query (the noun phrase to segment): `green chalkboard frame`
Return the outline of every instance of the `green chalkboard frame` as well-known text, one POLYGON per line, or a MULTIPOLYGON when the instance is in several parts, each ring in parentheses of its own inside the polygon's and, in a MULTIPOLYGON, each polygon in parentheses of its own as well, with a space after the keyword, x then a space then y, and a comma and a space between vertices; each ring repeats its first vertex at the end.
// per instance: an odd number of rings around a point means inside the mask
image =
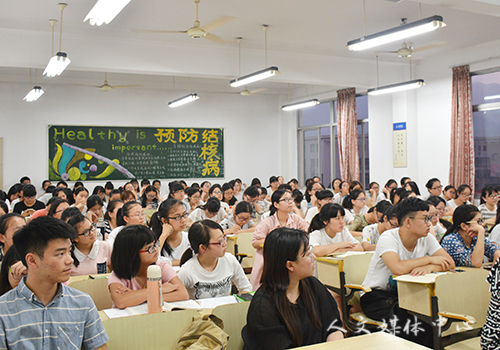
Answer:
POLYGON ((50 180, 81 181, 125 180, 134 178, 141 179, 163 179, 224 178, 224 128, 160 127, 89 126, 79 125, 47 125, 48 143, 48 175, 50 180))

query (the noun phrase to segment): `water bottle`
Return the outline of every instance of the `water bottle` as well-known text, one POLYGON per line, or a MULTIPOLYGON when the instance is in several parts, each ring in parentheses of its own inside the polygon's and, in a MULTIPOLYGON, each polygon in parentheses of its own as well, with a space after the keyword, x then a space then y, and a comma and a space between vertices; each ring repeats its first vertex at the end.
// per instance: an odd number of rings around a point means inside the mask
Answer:
POLYGON ((162 282, 161 268, 156 265, 150 265, 147 270, 147 299, 148 313, 158 313, 162 312, 163 300, 161 288, 162 282))

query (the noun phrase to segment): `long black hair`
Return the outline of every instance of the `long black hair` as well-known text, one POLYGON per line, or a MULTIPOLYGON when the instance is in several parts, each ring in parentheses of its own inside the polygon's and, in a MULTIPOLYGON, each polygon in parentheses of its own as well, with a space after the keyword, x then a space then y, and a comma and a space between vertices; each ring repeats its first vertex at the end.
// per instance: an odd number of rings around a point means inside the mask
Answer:
MULTIPOLYGON (((159 207, 157 212, 152 215, 149 226, 155 234, 156 239, 159 239, 162 233, 163 229, 163 224, 162 219, 169 220, 168 218, 174 210, 176 210, 179 206, 184 208, 182 202, 173 198, 169 198, 162 202, 159 207)), ((168 243, 166 239, 163 245, 161 252, 166 251, 167 255, 172 255, 173 249, 168 243)))
POLYGON ((458 232, 461 228, 461 223, 466 223, 470 221, 479 213, 480 213, 479 209, 475 206, 470 204, 464 204, 459 206, 454 210, 452 220, 453 218, 453 223, 447 230, 441 239, 441 243, 445 237, 451 233, 458 232))
POLYGON ((340 205, 335 203, 326 203, 321 209, 319 213, 315 215, 311 221, 308 232, 310 233, 316 230, 322 229, 326 226, 325 222, 329 222, 330 219, 338 217, 339 215, 343 217, 345 216, 345 212, 344 208, 340 205))
POLYGON ((286 195, 287 191, 285 190, 277 190, 273 192, 271 199, 270 212, 270 216, 274 215, 277 211, 277 209, 275 206, 275 204, 279 205, 280 201, 280 200, 285 193, 286 195))
MULTIPOLYGON (((302 321, 299 317, 294 307, 287 298, 286 293, 290 283, 289 273, 286 265, 288 261, 296 261, 301 248, 305 254, 309 246, 309 240, 307 234, 301 230, 282 227, 270 232, 266 237, 263 250, 264 262, 263 270, 261 281, 263 290, 270 296, 292 340, 294 347, 302 345, 303 338, 302 327, 302 321)), ((323 326, 318 315, 317 304, 313 291, 306 279, 302 279, 299 283, 300 298, 303 302, 309 317, 314 328, 319 329, 323 326)))
POLYGON ((20 256, 15 247, 15 245, 12 245, 7 252, 6 252, 1 265, 0 274, 0 296, 13 289, 10 284, 8 276, 10 272, 9 270, 12 265, 21 260, 20 256))
MULTIPOLYGON (((145 208, 147 207, 147 193, 150 192, 155 192, 156 195, 158 192, 156 188, 150 185, 148 185, 143 192, 143 193, 140 199, 142 207, 145 208)), ((154 203, 158 203, 158 198, 156 197, 151 201, 154 203)))
POLYGON ((138 205, 142 207, 139 203, 134 201, 135 202, 128 202, 124 204, 122 208, 119 209, 117 213, 117 217, 116 221, 118 226, 124 226, 126 225, 126 221, 124 220, 124 216, 129 217, 130 212, 134 206, 138 205))
POLYGON ((207 247, 209 246, 210 236, 210 230, 213 229, 219 230, 223 233, 222 227, 217 223, 211 220, 203 220, 196 222, 189 228, 188 235, 190 246, 183 254, 180 261, 180 267, 196 254, 198 254, 200 245, 207 247))
POLYGON ((364 193, 364 191, 360 189, 355 189, 357 190, 352 190, 349 195, 345 197, 342 203, 342 206, 346 209, 353 209, 353 207, 352 200, 356 200, 360 194, 364 193))

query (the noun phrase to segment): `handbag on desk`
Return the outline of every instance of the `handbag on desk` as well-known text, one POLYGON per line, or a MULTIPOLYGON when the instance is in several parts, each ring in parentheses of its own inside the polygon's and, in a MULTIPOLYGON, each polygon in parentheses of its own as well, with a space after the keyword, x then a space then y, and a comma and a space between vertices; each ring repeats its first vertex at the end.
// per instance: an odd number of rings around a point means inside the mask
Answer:
POLYGON ((223 321, 214 315, 206 315, 198 317, 193 317, 193 320, 186 331, 180 339, 175 350, 223 350, 227 349, 228 340, 229 338, 228 334, 223 331, 223 321))

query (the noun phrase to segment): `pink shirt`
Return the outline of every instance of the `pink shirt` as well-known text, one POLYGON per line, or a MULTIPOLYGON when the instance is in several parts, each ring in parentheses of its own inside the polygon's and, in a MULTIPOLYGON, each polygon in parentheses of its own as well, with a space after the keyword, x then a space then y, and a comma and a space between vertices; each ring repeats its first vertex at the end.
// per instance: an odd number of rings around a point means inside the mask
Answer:
MULTIPOLYGON (((252 243, 258 240, 265 239, 270 232, 275 229, 281 227, 278 220, 277 215, 271 215, 256 226, 253 236, 252 243)), ((264 250, 260 247, 256 249, 256 254, 251 274, 250 281, 254 290, 256 290, 260 287, 260 283, 263 267, 263 258, 262 251, 264 250)), ((303 230, 307 232, 309 225, 306 221, 296 214, 290 213, 285 227, 299 229, 303 230)))
POLYGON ((40 209, 36 211, 30 216, 30 220, 32 220, 39 217, 46 216, 47 214, 47 212, 45 208, 44 209, 40 209))
POLYGON ((91 250, 88 256, 86 256, 80 252, 75 247, 75 255, 80 262, 77 268, 73 263, 72 267, 71 276, 88 275, 92 275, 100 273, 107 273, 106 266, 110 264, 111 258, 112 249, 112 245, 107 242, 101 241, 95 241, 91 250))

